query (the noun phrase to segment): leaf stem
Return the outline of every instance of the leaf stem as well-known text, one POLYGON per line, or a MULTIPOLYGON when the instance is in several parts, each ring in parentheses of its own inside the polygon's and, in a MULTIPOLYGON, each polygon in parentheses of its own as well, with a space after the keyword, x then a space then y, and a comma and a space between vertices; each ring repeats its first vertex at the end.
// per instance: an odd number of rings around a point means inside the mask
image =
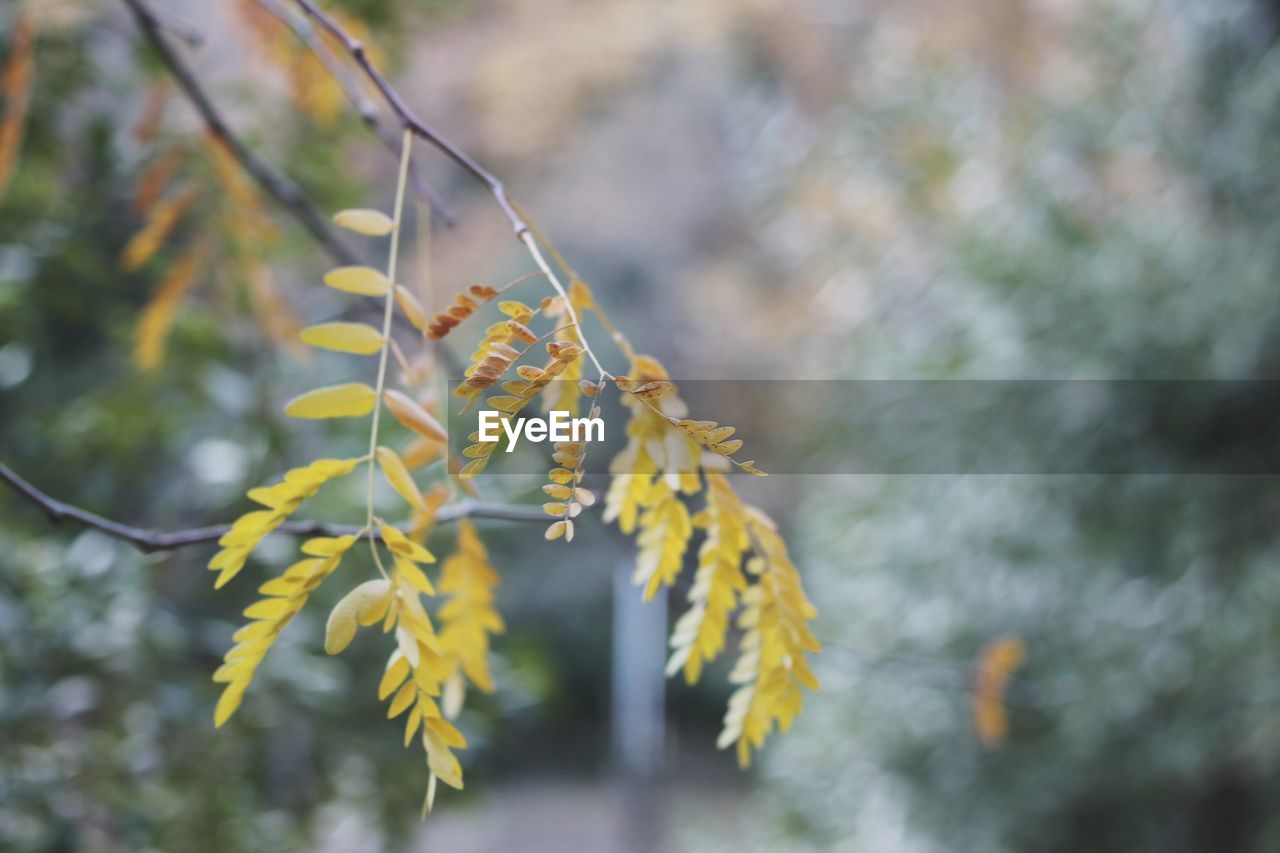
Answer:
POLYGON ((600 374, 604 377, 612 379, 612 375, 605 370, 588 343, 585 331, 582 327, 576 311, 568 294, 563 286, 544 258, 533 235, 527 230, 520 234, 520 239, 525 245, 532 258, 551 283, 564 302, 566 310, 577 332, 583 348, 600 374))
MULTIPOLYGON (((366 526, 372 529, 374 521, 374 488, 377 446, 383 395, 387 368, 392 321, 394 309, 394 297, 400 236, 402 231, 404 199, 412 147, 413 134, 406 129, 403 136, 393 215, 394 226, 391 235, 387 273, 387 278, 392 284, 385 297, 382 333, 383 339, 375 388, 375 402, 372 416, 367 481, 367 507, 366 526)), ((383 575, 387 574, 378 552, 376 539, 370 537, 370 544, 375 562, 383 575)))

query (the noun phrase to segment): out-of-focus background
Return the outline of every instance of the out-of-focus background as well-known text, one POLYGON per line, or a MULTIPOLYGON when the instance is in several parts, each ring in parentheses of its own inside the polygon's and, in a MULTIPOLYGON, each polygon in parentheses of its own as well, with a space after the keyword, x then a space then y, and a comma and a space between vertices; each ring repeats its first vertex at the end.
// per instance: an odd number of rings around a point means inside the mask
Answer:
MULTIPOLYGON (((541 541, 540 528, 484 523, 509 630, 496 644, 497 691, 465 712, 467 792, 444 792, 425 825, 416 819, 426 771, 375 701, 380 650, 358 643, 339 659, 321 649, 324 594, 284 633, 231 725, 213 731, 213 672, 255 584, 290 553, 285 542, 245 570, 254 581, 213 592, 201 548, 147 557, 92 531, 53 527, 28 503, 0 494, 0 846, 14 850, 407 850, 1274 851, 1280 847, 1280 578, 1274 477, 1146 476, 770 477, 749 494, 779 519, 820 614, 819 694, 746 774, 713 745, 727 691, 719 665, 698 689, 660 682, 666 609, 679 612, 688 578, 662 604, 642 610, 624 578, 634 545, 594 519, 571 547, 541 541), (1003 699, 1008 731, 980 738, 972 719, 983 648, 1015 636, 1027 655, 1003 699)), ((732 379, 1274 379, 1280 354, 1280 10, 1272 0, 682 0, 356 1, 333 5, 361 22, 411 104, 499 173, 638 344, 680 376, 732 379)), ((294 352, 289 324, 332 314, 337 299, 316 286, 329 260, 276 206, 237 230, 244 209, 200 155, 200 123, 138 36, 122 3, 45 0, 25 6, 36 21, 28 120, 0 211, 0 459, 56 497, 158 530, 224 522, 244 510, 243 491, 336 446, 359 445, 359 429, 286 423, 278 404, 339 363, 294 352), (171 151, 199 199, 152 263, 122 271, 120 250, 139 228, 138 183, 171 151), (206 240, 205 273, 179 306, 163 358, 135 354, 138 320, 174 258, 206 240)), ((152 0, 169 36, 240 133, 327 209, 389 203, 394 161, 284 39, 265 39, 242 4, 152 0)), ((530 269, 487 194, 423 146, 418 161, 459 222, 414 242, 414 273, 442 300, 473 281, 504 282, 530 269)), ((1176 428, 1191 455, 1207 442, 1264 428, 1230 411, 1176 428)), ((839 421, 819 421, 791 412, 819 471, 824 453, 843 452, 839 421)), ((1110 399, 1118 434, 1145 420, 1143 398, 1110 399)), ((10 66, 20 3, 0 5, 0 54, 10 66)), ((361 503, 355 482, 312 512, 338 519, 361 503)))

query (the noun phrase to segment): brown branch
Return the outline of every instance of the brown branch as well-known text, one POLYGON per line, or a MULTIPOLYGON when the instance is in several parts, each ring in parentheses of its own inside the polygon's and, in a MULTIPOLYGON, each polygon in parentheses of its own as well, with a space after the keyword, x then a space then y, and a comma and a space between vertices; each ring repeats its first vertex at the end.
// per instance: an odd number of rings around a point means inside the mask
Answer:
POLYGON ((138 27, 202 118, 209 132, 218 139, 265 192, 279 202, 328 252, 340 264, 357 264, 356 256, 337 239, 328 222, 316 209, 296 184, 248 148, 231 129, 207 95, 194 74, 173 49, 162 32, 163 24, 142 0, 121 0, 131 12, 138 27))
POLYGON ((433 145, 475 178, 485 184, 515 231, 517 237, 522 237, 530 230, 508 197, 502 182, 492 173, 416 115, 378 69, 373 65, 362 43, 350 35, 332 18, 321 10, 310 0, 293 0, 301 10, 345 47, 362 71, 379 91, 404 128, 433 145))
MULTIPOLYGON (((256 0, 257 5, 290 29, 298 40, 322 63, 329 74, 338 84, 345 96, 364 124, 383 144, 387 149, 398 156, 400 144, 397 134, 383 125, 373 104, 360 89, 358 82, 350 76, 335 57, 316 35, 309 21, 300 22, 276 0, 256 0)), ((416 163, 410 162, 410 178, 416 191, 448 227, 456 226, 456 216, 425 178, 416 163)))
MULTIPOLYGON (((164 532, 123 524, 53 498, 20 476, 6 465, 0 462, 0 479, 15 492, 40 509, 52 524, 58 525, 66 521, 72 521, 128 543, 144 553, 150 553, 217 541, 232 528, 228 524, 164 532)), ((538 507, 521 507, 464 500, 441 508, 434 519, 438 523, 447 523, 466 518, 482 518, 512 521, 543 521, 547 518, 538 507)), ((299 537, 355 535, 361 530, 353 525, 338 525, 309 521, 291 521, 280 525, 274 532, 299 537)), ((375 530, 371 535, 380 536, 375 530)))

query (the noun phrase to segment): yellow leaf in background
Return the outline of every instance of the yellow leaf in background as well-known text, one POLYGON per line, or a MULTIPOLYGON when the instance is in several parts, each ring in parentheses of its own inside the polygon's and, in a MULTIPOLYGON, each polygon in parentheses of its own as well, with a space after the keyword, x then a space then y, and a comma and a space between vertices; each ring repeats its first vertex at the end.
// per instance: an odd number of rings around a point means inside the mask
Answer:
POLYGON ((425 506, 423 495, 414 481, 397 453, 392 449, 380 446, 376 451, 379 466, 390 485, 415 509, 421 509, 425 506))
POLYGON ((17 12, 12 22, 13 27, 9 61, 0 78, 0 93, 4 97, 5 111, 0 126, 0 198, 4 194, 17 162, 26 123, 34 74, 35 17, 29 10, 23 9, 17 12))
POLYGON ((370 209, 346 209, 334 215, 333 220, 338 226, 366 236, 385 236, 391 233, 394 228, 394 221, 383 212, 370 209))
POLYGON ((357 630, 357 618, 360 613, 371 608, 392 592, 392 583, 384 578, 365 582, 354 588, 335 605, 327 620, 324 646, 327 654, 334 655, 339 653, 347 647, 353 639, 357 630))
POLYGON ((163 361, 169 337, 178 308, 202 269, 207 252, 205 245, 201 244, 187 250, 170 268, 154 294, 139 316, 133 353, 134 366, 140 371, 148 372, 157 368, 163 361))
POLYGON ((297 337, 303 325, 294 313, 276 283, 269 267, 258 258, 248 258, 242 265, 241 275, 247 280, 251 307, 259 323, 272 341, 288 345, 296 352, 305 355, 306 351, 297 345, 297 337))
POLYGON ((998 747, 1009 733, 1005 697, 1008 685, 1017 669, 1023 664, 1026 654, 1024 643, 1016 636, 999 637, 987 644, 979 654, 974 673, 972 708, 974 728, 981 742, 988 748, 998 747))
POLYGON ((402 392, 392 389, 384 392, 384 401, 392 414, 401 424, 426 438, 439 442, 448 442, 448 434, 441 423, 410 397, 402 392))
POLYGON ((444 444, 418 436, 401 453, 402 460, 410 470, 415 470, 441 457, 444 451, 444 444))
POLYGON ((312 390, 294 398, 285 406, 284 413, 291 417, 309 419, 319 419, 345 417, 357 417, 369 414, 373 409, 376 396, 374 389, 363 383, 347 383, 312 390))
POLYGON ((120 259, 121 268, 127 272, 135 271, 142 266, 158 252, 178 222, 195 201, 199 192, 194 186, 188 186, 177 194, 161 200, 152 207, 146 225, 131 238, 122 251, 120 259))
POLYGON ((132 203, 132 209, 140 216, 146 216, 155 202, 183 164, 183 153, 175 149, 167 152, 149 165, 139 179, 132 203))
POLYGON ((374 268, 366 266, 346 266, 333 269, 324 276, 324 283, 335 289, 360 295, 373 296, 383 296, 390 290, 391 284, 383 273, 374 268))
POLYGON ((134 137, 139 144, 146 145, 154 142, 161 129, 168 100, 169 88, 165 82, 158 82, 150 85, 147 91, 140 116, 133 129, 134 137))
POLYGON ((299 336, 302 342, 314 347, 361 355, 371 355, 380 352, 386 341, 377 330, 368 324, 348 322, 334 322, 314 325, 303 329, 299 336))
POLYGON ((418 299, 406 288, 402 285, 397 285, 395 289, 396 300, 402 312, 410 323, 420 331, 426 332, 428 324, 427 314, 418 299))

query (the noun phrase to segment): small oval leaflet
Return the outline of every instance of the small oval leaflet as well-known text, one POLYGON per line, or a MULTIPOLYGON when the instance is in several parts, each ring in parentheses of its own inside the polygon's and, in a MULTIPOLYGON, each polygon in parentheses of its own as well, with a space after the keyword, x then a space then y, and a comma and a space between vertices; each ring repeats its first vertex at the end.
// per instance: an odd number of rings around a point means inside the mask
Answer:
POLYGON ((404 426, 425 437, 440 442, 448 442, 448 433, 438 420, 410 397, 402 392, 392 389, 384 392, 384 401, 394 417, 404 426))
POLYGON ((380 333, 369 324, 348 322, 334 322, 314 325, 303 329, 299 336, 302 342, 314 347, 359 355, 371 355, 380 352, 385 342, 380 333))
POLYGON ((338 654, 350 644, 357 631, 357 617, 363 611, 371 607, 391 592, 391 582, 385 579, 378 579, 365 582, 355 587, 335 605, 327 620, 324 646, 326 653, 331 655, 338 654))
POLYGON ((422 494, 397 453, 390 448, 379 446, 376 452, 379 466, 388 482, 402 498, 414 508, 421 510, 426 506, 422 494))
POLYGON ((285 406, 284 413, 290 417, 310 419, 319 419, 345 417, 357 417, 369 414, 373 409, 376 395, 373 389, 364 383, 348 383, 324 387, 307 392, 293 399, 285 406))
POLYGON ((375 268, 364 266, 345 266, 335 268, 326 273, 323 280, 326 285, 341 291, 368 296, 385 296, 390 289, 391 284, 384 274, 375 268))
POLYGON ((394 229, 395 223, 390 217, 380 211, 371 209, 348 209, 337 212, 332 219, 336 225, 363 235, 376 237, 389 235, 394 229))

